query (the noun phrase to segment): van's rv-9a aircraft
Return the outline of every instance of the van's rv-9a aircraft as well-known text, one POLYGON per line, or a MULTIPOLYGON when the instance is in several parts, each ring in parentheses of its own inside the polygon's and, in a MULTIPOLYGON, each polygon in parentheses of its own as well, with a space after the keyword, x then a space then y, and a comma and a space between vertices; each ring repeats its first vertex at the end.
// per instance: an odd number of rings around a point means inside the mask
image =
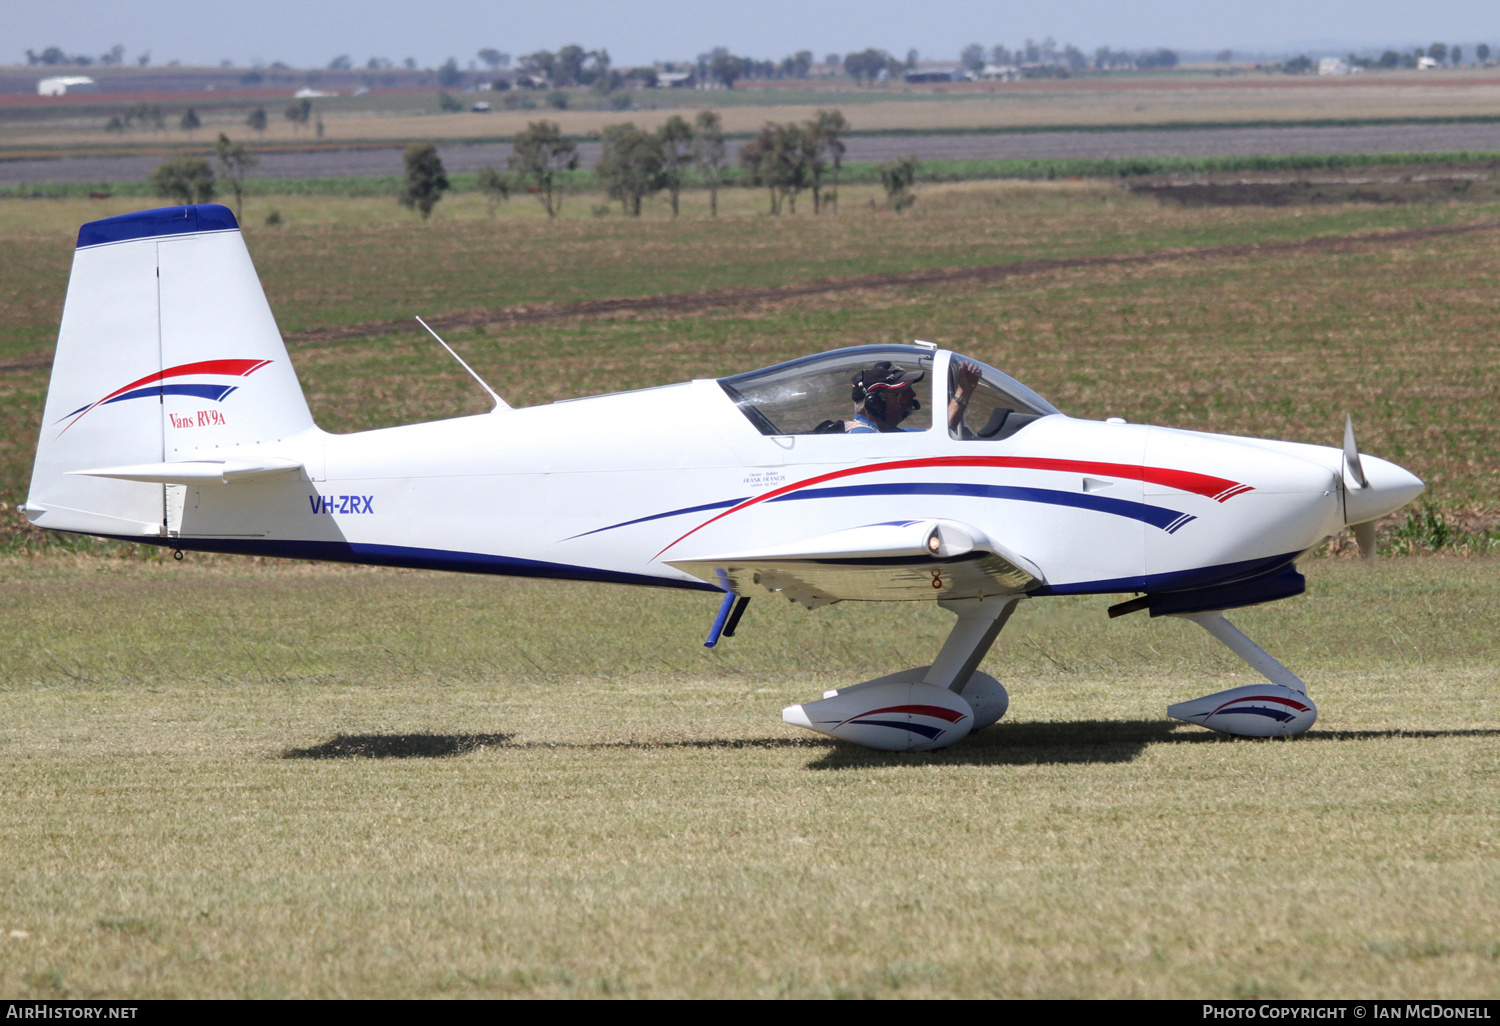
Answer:
POLYGON ((996 721, 1009 705, 1005 688, 977 667, 1021 599, 1070 594, 1138 593, 1110 610, 1193 620, 1268 679, 1168 707, 1169 716, 1225 733, 1253 737, 1299 735, 1317 716, 1303 682, 1224 619, 1224 610, 1295 596, 1305 589, 1294 561, 1348 526, 1369 551, 1375 519, 1413 500, 1424 484, 1401 467, 1359 453, 1347 421, 1343 449, 1070 418, 1006 374, 926 343, 849 348, 732 376, 512 410, 497 394, 490 414, 340 435, 315 426, 237 225, 226 207, 202 205, 130 213, 80 228, 25 515, 38 527, 197 550, 702 590, 723 596, 707 644, 732 633, 751 596, 776 593, 812 609, 839 601, 935 601, 958 619, 933 663, 837 690, 783 711, 784 721, 875 749, 924 750, 945 747, 996 721))

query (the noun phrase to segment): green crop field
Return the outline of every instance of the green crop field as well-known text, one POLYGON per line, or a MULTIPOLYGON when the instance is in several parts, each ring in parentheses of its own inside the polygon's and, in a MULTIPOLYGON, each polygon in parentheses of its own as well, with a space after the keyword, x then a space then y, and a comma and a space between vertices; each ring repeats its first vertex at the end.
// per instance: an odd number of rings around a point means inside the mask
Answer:
POLYGON ((342 431, 485 410, 484 396, 436 345, 405 325, 413 313, 434 317, 460 352, 516 405, 722 374, 843 345, 927 338, 1007 369, 1070 413, 1335 444, 1351 411, 1365 451, 1395 459, 1429 481, 1428 507, 1392 518, 1373 569, 1337 551, 1304 561, 1308 595, 1236 614, 1236 622, 1309 681, 1322 718, 1297 742, 1234 742, 1166 720, 1165 704, 1249 681, 1249 671, 1189 624, 1104 616, 1109 596, 1026 602, 984 665, 1012 690, 1011 714, 945 753, 895 757, 837 745, 780 725, 782 705, 931 657, 949 619, 931 607, 846 603, 811 614, 783 603, 753 602, 738 636, 710 652, 700 645, 715 603, 700 595, 197 556, 180 563, 128 546, 41 542, 19 516, 77 224, 139 201, 0 200, 0 490, 6 544, 0 567, 0 992, 20 996, 1490 996, 1500 980, 1499 832, 1500 562, 1492 556, 1498 473, 1500 206, 1485 202, 1180 209, 1086 181, 927 184, 906 216, 891 215, 870 186, 846 186, 838 216, 765 217, 758 192, 728 191, 714 220, 695 191, 674 223, 658 200, 641 221, 595 214, 605 197, 576 194, 555 223, 523 195, 489 218, 478 195, 450 196, 425 224, 386 198, 288 195, 251 198, 245 235, 320 425, 342 431))

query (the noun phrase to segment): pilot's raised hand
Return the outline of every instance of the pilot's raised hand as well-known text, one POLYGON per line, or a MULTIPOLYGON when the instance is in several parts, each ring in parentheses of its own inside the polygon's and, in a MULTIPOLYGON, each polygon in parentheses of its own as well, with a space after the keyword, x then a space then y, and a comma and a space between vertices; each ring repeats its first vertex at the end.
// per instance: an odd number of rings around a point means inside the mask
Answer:
POLYGON ((981 372, 979 366, 971 360, 964 359, 957 362, 955 373, 955 382, 954 397, 965 401, 969 398, 981 377, 981 372))
POLYGON ((957 433, 962 423, 966 408, 981 377, 980 367, 974 362, 966 359, 960 359, 954 364, 953 375, 954 386, 948 409, 948 419, 950 431, 957 433))

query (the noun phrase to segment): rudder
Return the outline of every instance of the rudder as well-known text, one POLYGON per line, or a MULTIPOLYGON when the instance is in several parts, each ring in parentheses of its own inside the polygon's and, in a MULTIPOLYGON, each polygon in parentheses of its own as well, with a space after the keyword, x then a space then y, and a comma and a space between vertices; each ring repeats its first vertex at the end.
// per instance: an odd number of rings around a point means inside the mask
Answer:
POLYGON ((231 459, 257 445, 279 441, 314 427, 311 416, 233 213, 219 205, 198 205, 137 212, 86 224, 81 227, 65 302, 26 511, 37 526, 96 534, 144 536, 164 534, 166 493, 162 484, 78 475, 79 470, 202 459, 231 459))

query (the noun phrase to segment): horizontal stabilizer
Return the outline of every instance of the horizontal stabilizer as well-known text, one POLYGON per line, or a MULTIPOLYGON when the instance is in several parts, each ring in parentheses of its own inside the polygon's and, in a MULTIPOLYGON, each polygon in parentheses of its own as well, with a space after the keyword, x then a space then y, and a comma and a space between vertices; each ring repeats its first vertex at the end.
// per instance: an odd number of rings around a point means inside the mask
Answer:
POLYGON ((908 600, 920 598, 947 599, 1023 593, 1043 582, 1042 572, 1031 562, 997 544, 972 527, 947 520, 927 519, 870 525, 745 552, 667 561, 670 565, 742 596, 756 593, 757 586, 812 608, 844 600, 908 600))
POLYGON ((289 460, 273 459, 239 460, 201 460, 132 465, 82 470, 67 472, 72 475, 152 483, 178 484, 227 483, 238 480, 298 472, 302 470, 302 464, 289 460))

